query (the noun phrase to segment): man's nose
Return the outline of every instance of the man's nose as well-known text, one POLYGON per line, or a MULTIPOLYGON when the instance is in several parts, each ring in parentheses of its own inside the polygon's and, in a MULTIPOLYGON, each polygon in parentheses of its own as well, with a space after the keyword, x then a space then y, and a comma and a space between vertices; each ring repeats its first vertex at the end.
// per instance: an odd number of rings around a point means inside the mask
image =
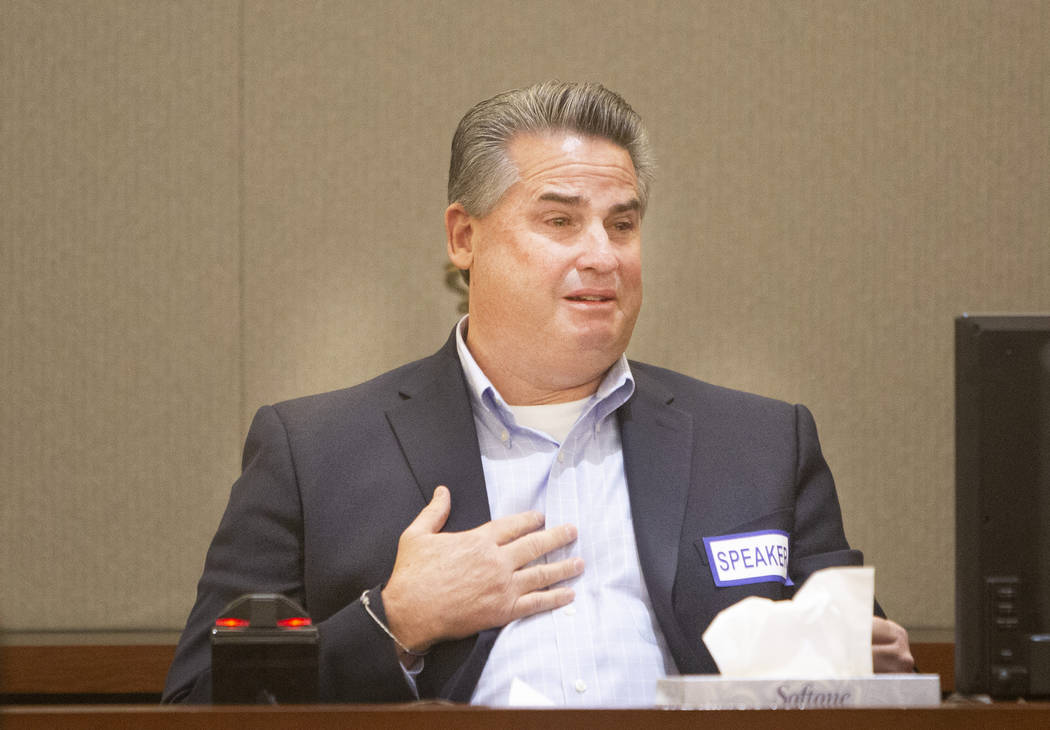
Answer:
POLYGON ((577 260, 577 269, 591 269, 602 273, 615 270, 619 264, 608 231, 602 223, 596 223, 591 225, 582 233, 581 250, 577 260))

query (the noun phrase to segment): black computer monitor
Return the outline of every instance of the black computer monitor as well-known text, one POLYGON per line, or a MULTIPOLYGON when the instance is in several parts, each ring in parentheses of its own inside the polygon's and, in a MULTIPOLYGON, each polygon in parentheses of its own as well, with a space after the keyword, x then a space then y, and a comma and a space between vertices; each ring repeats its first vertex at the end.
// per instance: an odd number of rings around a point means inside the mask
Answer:
POLYGON ((963 694, 987 694, 997 697, 1050 697, 1050 315, 964 315, 955 320, 956 412, 956 583, 955 688, 963 694))

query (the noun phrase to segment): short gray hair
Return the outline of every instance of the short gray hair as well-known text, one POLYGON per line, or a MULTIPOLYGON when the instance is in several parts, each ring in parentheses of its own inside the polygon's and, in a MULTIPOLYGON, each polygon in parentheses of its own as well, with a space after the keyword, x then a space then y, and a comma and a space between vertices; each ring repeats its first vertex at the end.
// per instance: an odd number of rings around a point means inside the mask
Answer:
POLYGON ((630 154, 636 172, 639 200, 643 214, 647 205, 649 188, 654 175, 654 161, 647 133, 639 116, 621 96, 597 83, 578 83, 547 81, 528 87, 504 92, 477 104, 463 117, 453 137, 448 186, 448 202, 461 204, 470 215, 481 217, 491 211, 505 192, 517 179, 518 171, 507 155, 507 145, 516 134, 563 130, 606 139, 622 147, 630 154))

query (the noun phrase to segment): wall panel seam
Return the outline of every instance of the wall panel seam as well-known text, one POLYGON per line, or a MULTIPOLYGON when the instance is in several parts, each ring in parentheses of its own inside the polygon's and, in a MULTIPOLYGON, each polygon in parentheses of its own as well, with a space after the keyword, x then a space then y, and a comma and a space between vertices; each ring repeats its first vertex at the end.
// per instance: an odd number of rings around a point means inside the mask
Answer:
POLYGON ((246 13, 245 0, 238 0, 237 39, 237 146, 237 217, 238 301, 237 318, 238 342, 237 363, 238 411, 235 421, 238 425, 239 430, 243 430, 243 421, 247 406, 245 353, 246 349, 245 310, 246 255, 245 200, 246 189, 245 170, 245 148, 246 132, 245 109, 245 23, 246 13))

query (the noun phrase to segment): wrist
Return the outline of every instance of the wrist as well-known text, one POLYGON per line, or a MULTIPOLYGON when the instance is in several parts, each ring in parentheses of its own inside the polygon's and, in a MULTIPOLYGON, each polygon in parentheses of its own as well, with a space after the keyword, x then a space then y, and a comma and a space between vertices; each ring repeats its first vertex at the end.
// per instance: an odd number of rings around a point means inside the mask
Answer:
POLYGON ((404 613, 399 611, 395 601, 391 604, 386 590, 375 591, 370 589, 363 592, 360 599, 366 611, 373 621, 393 642, 397 649, 399 659, 404 667, 408 667, 429 651, 432 642, 417 639, 416 633, 406 629, 405 623, 398 618, 404 613))

